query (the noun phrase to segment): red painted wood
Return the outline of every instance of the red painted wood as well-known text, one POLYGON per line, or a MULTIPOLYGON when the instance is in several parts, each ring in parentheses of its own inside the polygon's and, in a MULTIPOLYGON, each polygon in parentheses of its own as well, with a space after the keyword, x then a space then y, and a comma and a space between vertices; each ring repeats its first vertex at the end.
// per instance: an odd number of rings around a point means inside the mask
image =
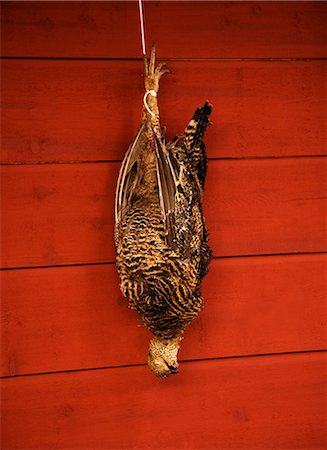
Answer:
MULTIPOLYGON (((146 2, 144 6, 148 46, 155 40, 163 57, 196 58, 287 57, 326 57, 326 6, 325 2, 247 2, 180 2, 146 2)), ((2 54, 12 56, 83 57, 109 57, 128 58, 141 56, 141 48, 137 2, 92 2, 2 2, 2 54)))
POLYGON ((156 379, 145 366, 114 369, 7 379, 3 381, 2 405, 4 410, 2 448, 11 449, 111 449, 223 449, 261 449, 265 448, 288 449, 304 448, 309 449, 324 449, 326 444, 325 423, 326 355, 320 353, 194 362, 183 364, 179 375, 166 379, 156 379))
MULTIPOLYGON (((145 364, 149 335, 119 293, 115 265, 23 269, 3 271, 1 288, 2 336, 2 374, 10 376, 2 381, 2 448, 7 449, 169 449, 186 448, 200 449, 326 448, 325 424, 326 356, 322 353, 202 360, 228 356, 315 350, 325 348, 326 255, 312 255, 244 257, 214 260, 203 288, 207 307, 185 334, 180 359, 200 361, 182 362, 180 375, 164 380, 155 379, 145 366, 92 370, 106 366, 145 364), (46 371, 75 371, 75 373, 39 374, 46 371)), ((311 59, 326 57, 326 2, 145 2, 148 44, 156 38, 160 58, 184 58, 188 61, 169 61, 173 73, 162 82, 160 100, 162 124, 168 126, 168 137, 182 130, 196 106, 208 98, 214 105, 213 125, 206 136, 210 158, 233 158, 315 155, 326 154, 326 62, 311 59), (281 58, 310 58, 305 61, 281 61, 281 58), (211 59, 205 62, 189 61, 193 58, 211 59), (247 62, 243 58, 266 59, 247 62)), ((5 60, 2 65, 2 159, 6 163, 113 160, 121 159, 138 126, 143 92, 141 61, 115 60, 68 60, 75 57, 140 58, 140 44, 136 2, 2 2, 2 54, 14 57, 46 57, 50 60, 5 60)), ((118 163, 5 166, 2 171, 2 255, 4 267, 55 265, 110 261, 114 259, 112 210, 118 163)), ((323 158, 289 158, 285 159, 211 161, 206 196, 206 212, 214 253, 221 256, 299 252, 320 252, 325 250, 326 172, 323 158)))
MULTIPOLYGON (((311 155, 327 153, 326 138, 326 118, 325 109, 327 86, 326 62, 322 61, 282 62, 169 62, 173 73, 162 80, 159 100, 162 125, 167 126, 168 139, 183 131, 197 106, 208 99, 213 103, 212 127, 207 131, 206 140, 209 158, 228 157, 311 155)), ((2 161, 7 162, 75 160, 121 160, 139 127, 144 88, 142 78, 142 63, 126 61, 24 61, 11 60, 3 62, 2 85, 3 125, 2 161)))
MULTIPOLYGON (((113 226, 113 208, 115 187, 119 163, 94 163, 90 164, 62 164, 2 166, 2 203, 3 213, 2 234, 7 237, 2 244, 2 267, 18 267, 114 261, 113 226)), ((226 256, 256 254, 270 254, 296 252, 317 252, 326 250, 325 216, 326 200, 326 158, 298 158, 274 160, 210 161, 208 181, 205 194, 205 209, 210 235, 210 241, 216 256, 226 256)))
MULTIPOLYGON (((146 363, 150 333, 144 329, 138 315, 127 307, 127 302, 120 293, 117 273, 115 265, 102 265, 40 269, 10 270, 2 273, 2 328, 1 376, 76 369, 146 363)), ((327 265, 327 255, 297 255, 295 256, 236 258, 212 261, 209 274, 202 286, 206 307, 185 334, 180 353, 180 360, 212 358, 227 356, 326 349, 326 323, 324 319, 326 301, 325 280, 327 265)))

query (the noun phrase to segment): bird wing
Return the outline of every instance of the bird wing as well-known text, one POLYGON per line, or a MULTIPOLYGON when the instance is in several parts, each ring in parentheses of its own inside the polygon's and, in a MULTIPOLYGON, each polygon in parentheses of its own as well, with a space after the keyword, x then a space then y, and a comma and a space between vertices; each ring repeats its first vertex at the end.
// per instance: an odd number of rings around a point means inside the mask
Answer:
POLYGON ((162 139, 155 135, 156 166, 157 179, 158 185, 160 205, 165 224, 167 245, 173 249, 174 249, 174 243, 176 235, 175 230, 175 197, 177 186, 177 173, 171 161, 172 155, 169 154, 162 139))
MULTIPOLYGON (((159 197, 159 201, 166 233, 166 243, 172 248, 174 248, 175 230, 175 201, 177 169, 173 165, 171 160, 174 156, 168 154, 163 139, 153 131, 154 145, 156 160, 156 173, 159 197)), ((132 203, 132 197, 140 183, 140 175, 144 171, 140 170, 141 159, 141 153, 147 145, 146 123, 143 123, 140 128, 132 144, 127 152, 122 164, 119 175, 117 185, 115 203, 115 218, 116 224, 122 220, 132 203)))
POLYGON ((121 166, 117 183, 115 202, 115 219, 116 223, 120 222, 126 211, 134 191, 133 187, 135 187, 137 180, 137 165, 140 154, 146 144, 144 132, 145 130, 145 123, 142 124, 134 140, 126 154, 121 166))

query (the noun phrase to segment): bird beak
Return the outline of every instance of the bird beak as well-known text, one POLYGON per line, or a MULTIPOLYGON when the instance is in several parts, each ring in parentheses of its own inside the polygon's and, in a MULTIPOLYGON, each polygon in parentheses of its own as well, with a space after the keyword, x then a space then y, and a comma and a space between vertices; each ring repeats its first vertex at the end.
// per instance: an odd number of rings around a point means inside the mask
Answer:
POLYGON ((179 371, 178 367, 170 365, 166 363, 169 369, 171 374, 175 374, 179 372, 179 371))

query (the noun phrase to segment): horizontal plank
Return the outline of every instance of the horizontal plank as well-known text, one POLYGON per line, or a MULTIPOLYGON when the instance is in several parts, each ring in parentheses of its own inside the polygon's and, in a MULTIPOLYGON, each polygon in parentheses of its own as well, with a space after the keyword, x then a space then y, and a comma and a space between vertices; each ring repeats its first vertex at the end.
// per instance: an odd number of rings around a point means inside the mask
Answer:
MULTIPOLYGON (((291 57, 326 57, 326 6, 325 2, 226 2, 174 2, 158 1, 144 3, 147 42, 156 41, 163 57, 192 58, 291 57)), ((141 56, 139 20, 136 2, 34 2, 30 5, 23 2, 2 2, 2 54, 8 56, 65 57, 87 57, 128 58, 141 56)))
MULTIPOLYGON (((117 271, 114 265, 85 266, 4 271, 2 275, 2 337, 1 372, 2 376, 76 369, 146 363, 150 333, 142 326, 138 315, 127 307, 127 302, 120 293, 117 271)), ((325 285, 327 268, 327 255, 297 255, 278 257, 258 257, 214 260, 203 286, 203 294, 206 304, 205 309, 185 334, 179 358, 185 360, 322 349, 326 347, 326 322, 324 318, 326 299, 325 285)))
MULTIPOLYGON (((327 154, 325 109, 327 86, 327 61, 267 62, 175 62, 168 63, 173 73, 162 80, 159 100, 162 125, 167 126, 167 137, 171 138, 177 133, 181 133, 198 105, 209 99, 215 107, 212 117, 213 124, 205 137, 210 158, 233 157, 309 155, 327 154)), ((2 103, 3 113, 2 162, 82 160, 121 160, 139 127, 144 89, 142 78, 142 62, 125 61, 26 61, 9 60, 2 63, 2 103)))
MULTIPOLYGON (((6 238, 2 243, 2 267, 21 267, 114 261, 113 222, 113 210, 115 186, 119 167, 119 163, 91 163, 85 164, 15 165, 2 167, 2 206, 3 210, 2 233, 6 238)), ((211 244, 215 256, 219 256, 311 252, 321 252, 327 249, 325 228, 326 188, 325 178, 327 158, 292 158, 275 160, 229 160, 211 161, 205 195, 205 209, 211 244)))
POLYGON ((3 380, 2 405, 3 409, 2 448, 11 449, 104 449, 180 449, 226 449, 300 448, 321 449, 326 446, 325 421, 325 379, 326 357, 325 353, 305 354, 206 361, 183 364, 181 373, 168 379, 155 379, 145 366, 106 370, 15 378, 3 380))

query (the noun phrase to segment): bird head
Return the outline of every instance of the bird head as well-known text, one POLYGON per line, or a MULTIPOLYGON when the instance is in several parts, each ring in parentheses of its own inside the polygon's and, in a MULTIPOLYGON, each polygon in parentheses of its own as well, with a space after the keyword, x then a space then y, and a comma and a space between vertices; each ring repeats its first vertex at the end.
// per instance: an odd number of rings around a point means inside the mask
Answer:
POLYGON ((154 374, 159 377, 166 377, 171 374, 174 374, 178 372, 178 365, 177 356, 178 350, 180 346, 181 337, 165 340, 156 337, 151 340, 149 348, 148 361, 148 365, 154 374))

